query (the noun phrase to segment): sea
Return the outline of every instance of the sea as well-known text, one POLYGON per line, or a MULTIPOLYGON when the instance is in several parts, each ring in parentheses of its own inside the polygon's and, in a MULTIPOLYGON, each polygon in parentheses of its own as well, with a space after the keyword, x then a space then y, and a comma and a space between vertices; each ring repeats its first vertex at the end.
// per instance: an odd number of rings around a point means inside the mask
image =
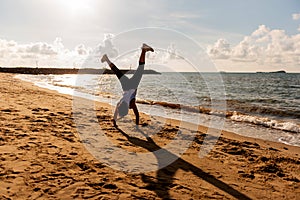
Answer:
MULTIPOLYGON (((155 116, 160 116, 185 121, 196 124, 207 126, 236 133, 245 136, 284 143, 295 146, 300 146, 300 73, 210 73, 188 72, 164 72, 160 74, 144 74, 138 89, 137 98, 137 105, 140 111, 155 116), (221 122, 219 123, 208 123, 212 120, 221 122)), ((108 103, 114 106, 122 96, 122 92, 121 87, 115 75, 104 74, 100 75, 75 74, 69 75, 25 75, 16 75, 17 78, 31 82, 40 87, 58 91, 58 92, 91 99, 102 102, 108 103)))

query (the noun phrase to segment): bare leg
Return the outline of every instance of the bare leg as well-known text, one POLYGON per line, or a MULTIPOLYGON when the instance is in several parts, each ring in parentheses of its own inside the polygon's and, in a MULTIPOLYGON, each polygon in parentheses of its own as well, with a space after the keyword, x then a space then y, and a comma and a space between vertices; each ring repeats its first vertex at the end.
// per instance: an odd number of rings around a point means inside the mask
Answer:
POLYGON ((109 59, 105 53, 101 59, 101 63, 106 62, 109 66, 114 72, 118 78, 121 84, 123 90, 127 90, 129 83, 129 78, 122 73, 109 59))
POLYGON ((146 52, 150 51, 153 52, 154 52, 153 48, 147 45, 148 44, 143 44, 141 48, 142 50, 139 60, 139 63, 143 63, 144 65, 145 61, 145 56, 146 52))
POLYGON ((133 109, 134 113, 136 117, 136 125, 139 125, 139 113, 135 102, 135 98, 134 100, 131 100, 130 104, 130 108, 133 109))
POLYGON ((155 51, 149 46, 145 44, 144 43, 141 49, 142 49, 142 51, 140 55, 139 61, 139 65, 135 73, 131 79, 130 80, 130 88, 136 89, 138 86, 142 77, 144 70, 145 58, 146 52, 151 51, 151 52, 155 51))
MULTIPOLYGON (((139 60, 139 64, 138 68, 133 76, 130 80, 130 83, 131 87, 129 88, 137 89, 138 86, 142 77, 144 70, 145 58, 146 52, 151 51, 153 52, 155 50, 149 46, 143 43, 142 50, 139 60)), ((136 117, 136 125, 139 125, 139 114, 138 109, 135 102, 135 99, 130 101, 130 106, 133 110, 136 117)))
POLYGON ((110 61, 106 54, 105 53, 101 59, 102 64, 104 62, 106 62, 109 66, 114 72, 117 76, 119 80, 120 78, 121 80, 121 78, 124 74, 110 61))

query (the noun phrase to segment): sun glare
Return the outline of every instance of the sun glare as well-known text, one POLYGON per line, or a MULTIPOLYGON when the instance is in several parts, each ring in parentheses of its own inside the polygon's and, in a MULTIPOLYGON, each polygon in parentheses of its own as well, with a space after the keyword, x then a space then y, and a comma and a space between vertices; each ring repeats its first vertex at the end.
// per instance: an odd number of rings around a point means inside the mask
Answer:
POLYGON ((90 5, 90 1, 88 0, 64 0, 59 2, 61 2, 61 3, 66 9, 67 10, 72 14, 77 13, 87 12, 89 11, 91 7, 90 5))

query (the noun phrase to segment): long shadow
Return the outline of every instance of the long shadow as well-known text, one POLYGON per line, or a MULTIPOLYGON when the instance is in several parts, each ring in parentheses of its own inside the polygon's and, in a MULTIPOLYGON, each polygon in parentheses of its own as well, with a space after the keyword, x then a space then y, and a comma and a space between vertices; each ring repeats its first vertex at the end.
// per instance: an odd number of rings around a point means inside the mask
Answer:
POLYGON ((135 137, 131 137, 118 127, 116 127, 119 132, 127 138, 129 142, 138 146, 142 147, 146 149, 150 152, 153 152, 158 150, 162 151, 163 150, 164 158, 175 158, 173 163, 165 167, 165 160, 162 160, 159 156, 154 153, 158 161, 159 169, 157 172, 156 182, 149 177, 143 174, 142 177, 143 181, 149 185, 145 189, 156 191, 155 192, 158 196, 164 199, 171 199, 169 192, 169 190, 173 183, 174 178, 173 178, 177 170, 181 169, 185 171, 191 171, 195 175, 211 184, 238 199, 250 200, 251 198, 233 188, 227 184, 215 178, 214 176, 207 173, 202 170, 194 165, 184 160, 170 152, 161 148, 149 137, 141 130, 137 128, 138 131, 145 136, 147 140, 143 140, 135 137))

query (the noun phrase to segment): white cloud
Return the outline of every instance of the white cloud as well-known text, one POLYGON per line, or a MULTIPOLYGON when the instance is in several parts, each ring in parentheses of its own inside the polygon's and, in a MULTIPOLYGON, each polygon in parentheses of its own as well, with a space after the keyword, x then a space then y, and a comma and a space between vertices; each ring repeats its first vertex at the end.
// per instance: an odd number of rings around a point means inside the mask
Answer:
POLYGON ((172 43, 168 46, 167 51, 163 56, 164 61, 173 60, 183 59, 180 56, 180 52, 178 50, 175 44, 173 43, 172 43))
POLYGON ((54 48, 58 50, 59 51, 63 50, 65 47, 64 46, 61 38, 57 37, 54 41, 54 48))
POLYGON ((35 65, 43 66, 60 67, 64 67, 68 66, 73 67, 73 62, 81 62, 87 56, 88 50, 82 45, 77 46, 74 50, 70 50, 64 47, 61 38, 56 38, 52 45, 44 42, 39 42, 27 44, 18 44, 17 42, 13 41, 0 40, 0 66, 37 66, 35 65))
POLYGON ((30 44, 25 46, 25 50, 24 53, 28 53, 44 55, 57 55, 58 52, 54 49, 53 45, 47 44, 48 43, 44 43, 38 42, 40 43, 36 43, 30 44))
POLYGON ((296 14, 292 14, 293 21, 294 20, 299 20, 300 18, 300 13, 294 13, 296 14))
POLYGON ((97 48, 96 51, 96 53, 100 55, 100 56, 104 54, 107 54, 109 58, 114 58, 118 56, 118 51, 114 45, 112 41, 113 35, 114 34, 105 34, 104 37, 103 45, 100 44, 97 48))
MULTIPOLYGON (((238 43, 237 45, 230 47, 231 45, 224 39, 218 39, 214 45, 208 46, 207 51, 210 57, 214 60, 228 60, 232 64, 241 64, 247 62, 257 66, 258 67, 267 66, 280 67, 284 67, 290 69, 300 68, 299 56, 300 54, 300 34, 293 35, 289 35, 283 30, 276 29, 272 30, 264 25, 262 25, 249 36, 245 36, 243 40, 238 43)), ((230 71, 230 64, 228 64, 228 68, 230 71)))
MULTIPOLYGON (((0 66, 34 66, 61 67, 78 67, 82 65, 86 59, 91 53, 92 49, 82 44, 77 45, 74 49, 69 49, 65 47, 61 38, 56 38, 52 44, 51 43, 39 42, 27 44, 19 44, 14 41, 0 40, 0 66)), ((103 43, 98 46, 94 52, 96 54, 95 65, 99 65, 99 57, 105 53, 112 58, 118 56, 118 51, 114 46, 112 42, 112 34, 106 34, 103 43)))
MULTIPOLYGON (((295 71, 299 71, 300 63, 300 34, 289 35, 283 30, 275 29, 271 29, 264 25, 261 25, 252 33, 244 37, 241 41, 234 45, 229 42, 225 39, 218 39, 214 44, 207 46, 207 53, 213 60, 221 70, 230 71, 258 71, 262 66, 266 70, 270 67, 276 68, 285 67, 286 70, 295 71), (240 68, 232 68, 237 65, 240 68)), ((0 40, 0 66, 35 66, 68 67, 77 67, 81 66, 88 56, 91 61, 85 63, 87 67, 101 67, 99 59, 105 52, 111 58, 116 58, 118 55, 118 50, 113 43, 113 34, 106 34, 102 44, 98 45, 95 50, 82 44, 77 45, 75 48, 71 49, 66 48, 61 38, 56 38, 52 43, 38 42, 27 44, 20 44, 15 41, 0 40)), ((180 61, 178 55, 181 55, 174 43, 168 46, 166 52, 157 52, 150 54, 149 61, 155 63, 159 60, 163 63, 173 61, 180 61)), ((129 62, 135 64, 140 52, 133 53, 135 54, 116 59, 118 62, 122 62, 122 66, 129 66, 129 62)))
POLYGON ((208 54, 212 56, 212 58, 217 59, 225 59, 229 58, 232 50, 231 51, 230 44, 226 41, 228 40, 223 39, 219 39, 213 46, 209 46, 208 49, 208 54))
POLYGON ((77 50, 78 55, 88 55, 88 52, 89 54, 87 47, 86 49, 85 45, 81 44, 79 46, 78 44, 75 48, 76 52, 77 50))
POLYGON ((269 28, 264 25, 260 25, 259 28, 252 33, 251 36, 256 37, 262 37, 266 35, 267 35, 270 30, 269 28))
MULTIPOLYGON (((65 47, 61 38, 57 38, 51 43, 39 42, 27 44, 18 44, 17 42, 13 41, 0 40, 0 66, 19 66, 62 67, 98 67, 105 66, 98 61, 105 53, 110 58, 115 59, 118 55, 118 50, 113 43, 113 34, 105 34, 104 37, 103 43, 98 45, 95 49, 93 49, 82 44, 77 45, 74 49, 69 49, 65 47)), ((167 52, 156 52, 153 54, 147 54, 147 60, 155 62, 159 61, 162 62, 166 62, 173 59, 180 59, 175 44, 170 45, 167 52)), ((136 63, 141 52, 137 51, 130 55, 124 56, 116 60, 121 67, 136 63)))

